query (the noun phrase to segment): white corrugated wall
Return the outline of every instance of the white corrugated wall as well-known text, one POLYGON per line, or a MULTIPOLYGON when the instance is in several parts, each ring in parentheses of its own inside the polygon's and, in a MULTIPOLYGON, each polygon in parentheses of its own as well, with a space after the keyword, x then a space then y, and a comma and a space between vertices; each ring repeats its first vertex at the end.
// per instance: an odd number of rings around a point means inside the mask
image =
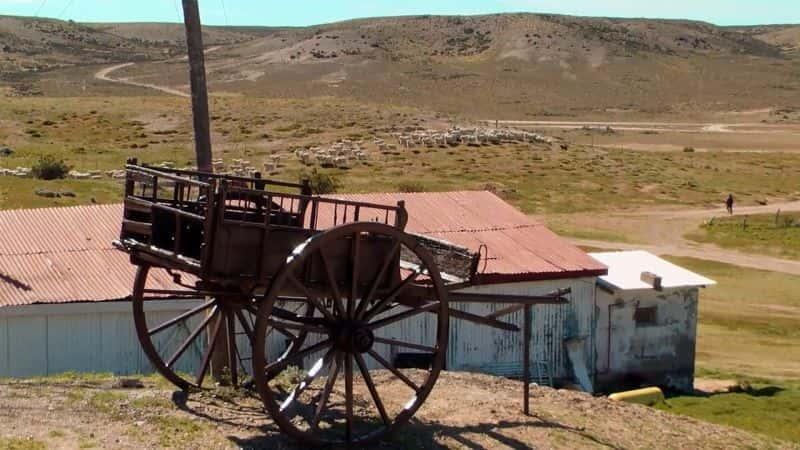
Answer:
MULTIPOLYGON (((130 302, 71 304, 13 307, 0 309, 0 376, 17 377, 39 376, 67 372, 109 372, 120 375, 152 372, 152 368, 140 348, 133 322, 130 302)), ((478 286, 466 291, 490 294, 525 294, 542 295, 568 287, 572 289, 569 305, 534 306, 531 350, 531 361, 546 361, 555 378, 571 380, 573 376, 564 349, 564 340, 573 337, 586 337, 587 368, 594 374, 594 278, 572 279, 478 286)), ((499 375, 519 375, 522 371, 522 333, 510 332, 451 318, 447 365, 448 370, 478 370, 499 375)), ((431 314, 421 314, 414 319, 396 323, 379 331, 378 335, 415 343, 430 345, 435 342, 435 317, 431 314)), ((165 321, 199 304, 198 300, 160 302, 159 311, 152 311, 149 316, 152 325, 165 321)), ((200 362, 206 339, 202 338, 179 360, 178 371, 193 373, 200 362)), ((185 336, 201 317, 197 316, 188 327, 167 330, 158 338, 170 348, 160 349, 162 355, 168 355, 183 340, 169 334, 180 333, 185 336)), ((481 304, 453 302, 450 307, 484 316, 509 305, 500 303, 481 304)), ((274 358, 285 348, 284 339, 276 333, 270 338, 269 355, 274 358)), ((390 361, 398 351, 413 351, 376 344, 376 350, 390 361)), ((242 358, 250 357, 249 343, 243 334, 237 338, 242 358)), ((524 312, 520 311, 502 319, 522 327, 524 312)), ((320 355, 310 355, 305 361, 308 368, 320 355)), ((366 358, 372 368, 379 367, 371 358, 366 358)), ((312 342, 319 337, 309 336, 312 342)))
MULTIPOLYGON (((109 372, 120 375, 143 373, 150 373, 152 369, 140 347, 133 323, 131 302, 107 302, 76 304, 36 305, 0 308, 0 377, 21 377, 42 376, 68 372, 109 372)), ((196 300, 162 302, 152 314, 153 322, 170 318, 199 304, 196 300)), ((184 357, 177 368, 183 371, 192 371, 198 358, 184 357)), ((202 349, 190 348, 187 352, 199 354, 202 349)))
MULTIPOLYGON (((589 357, 586 363, 590 373, 594 371, 593 345, 594 289, 595 278, 572 279, 479 286, 471 288, 466 291, 483 293, 544 295, 560 289, 572 288, 569 305, 543 305, 532 307, 531 361, 544 361, 548 363, 555 378, 571 380, 573 376, 564 347, 564 339, 582 337, 586 339, 586 352, 589 357)), ((483 371, 500 375, 520 374, 522 370, 523 350, 522 332, 510 332, 451 318, 448 370, 474 370, 478 367, 483 371)), ((453 302, 450 307, 484 316, 509 305, 499 303, 489 304, 459 303, 453 302)), ((522 329, 524 318, 523 310, 505 317, 505 321, 512 322, 522 329)))

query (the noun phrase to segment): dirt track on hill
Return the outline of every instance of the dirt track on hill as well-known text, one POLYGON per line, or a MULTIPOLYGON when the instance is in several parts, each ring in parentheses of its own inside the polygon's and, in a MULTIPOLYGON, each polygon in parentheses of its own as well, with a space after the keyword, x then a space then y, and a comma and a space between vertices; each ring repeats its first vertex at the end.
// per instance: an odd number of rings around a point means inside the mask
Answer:
MULTIPOLYGON (((682 236, 696 226, 698 221, 727 215, 727 211, 723 208, 699 209, 677 210, 671 209, 616 213, 612 215, 618 220, 632 222, 641 227, 651 227, 650 231, 645 233, 650 242, 646 244, 608 241, 597 239, 570 239, 575 244, 581 246, 617 250, 645 250, 655 254, 689 257, 720 262, 750 268, 800 275, 800 261, 747 253, 724 249, 710 244, 703 244, 690 241, 682 236)), ((735 207, 735 216, 743 216, 753 214, 770 214, 780 210, 784 212, 800 212, 800 201, 766 205, 735 207)))
POLYGON ((168 94, 186 98, 190 98, 192 96, 185 92, 165 86, 161 86, 148 83, 143 83, 134 81, 127 78, 114 78, 110 76, 113 72, 133 66, 135 63, 130 62, 105 68, 95 73, 94 77, 99 80, 139 87, 157 90, 168 94))
POLYGON ((524 128, 574 129, 611 127, 615 130, 624 131, 636 131, 694 133, 731 133, 756 134, 787 133, 800 136, 800 127, 796 124, 766 124, 758 122, 740 123, 679 122, 615 121, 604 122, 596 121, 519 121, 515 120, 499 121, 487 120, 483 122, 491 125, 496 123, 524 128))

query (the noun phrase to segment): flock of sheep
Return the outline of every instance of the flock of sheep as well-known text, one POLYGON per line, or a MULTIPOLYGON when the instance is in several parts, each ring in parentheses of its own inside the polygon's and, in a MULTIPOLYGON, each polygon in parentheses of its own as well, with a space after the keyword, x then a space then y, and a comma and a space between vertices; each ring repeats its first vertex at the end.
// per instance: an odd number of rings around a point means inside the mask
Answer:
POLYGON ((552 144, 551 139, 540 134, 521 130, 493 128, 478 128, 464 129, 456 127, 445 131, 432 130, 418 131, 407 133, 395 133, 398 143, 405 148, 410 148, 420 145, 431 147, 439 145, 448 145, 471 144, 475 145, 490 144, 498 145, 504 143, 516 143, 523 142, 552 144))
MULTIPOLYGON (((537 133, 512 129, 478 128, 465 129, 459 128, 453 128, 445 131, 437 130, 431 130, 393 133, 392 136, 398 143, 390 143, 383 139, 375 138, 373 142, 380 153, 387 154, 396 153, 400 147, 408 149, 418 146, 430 147, 462 144, 471 145, 477 145, 527 142, 552 144, 552 139, 537 133)), ((298 149, 294 151, 295 156, 305 165, 313 165, 318 164, 323 167, 349 168, 353 161, 363 161, 369 158, 368 154, 364 148, 364 141, 343 140, 327 146, 318 146, 298 149)))
MULTIPOLYGON (((553 140, 540 134, 526 131, 500 128, 460 128, 456 127, 446 130, 430 130, 392 133, 392 136, 398 143, 388 143, 385 139, 375 138, 373 143, 381 154, 397 153, 398 148, 408 149, 420 146, 427 147, 465 145, 498 145, 504 143, 540 143, 551 144, 553 140)), ((293 153, 303 164, 309 166, 317 164, 323 167, 348 168, 356 161, 362 161, 370 159, 363 140, 349 140, 345 139, 327 146, 318 146, 297 149, 293 153)), ((215 173, 246 177, 252 177, 258 172, 274 175, 279 171, 281 155, 273 154, 263 161, 263 167, 261 171, 248 160, 242 159, 234 159, 227 166, 223 159, 213 159, 213 168, 215 173)), ((67 177, 74 179, 101 179, 106 177, 114 179, 125 179, 125 170, 100 171, 96 170, 84 172, 71 169, 67 177)), ((27 178, 32 176, 32 169, 24 166, 13 169, 0 168, 0 176, 13 176, 27 178)), ((153 166, 157 168, 174 169, 174 163, 165 161, 153 166)))
POLYGON ((325 147, 317 146, 304 149, 298 149, 294 151, 295 156, 305 165, 311 165, 318 164, 323 167, 335 167, 344 169, 350 167, 353 160, 362 161, 368 159, 367 152, 363 149, 364 141, 343 140, 325 147))

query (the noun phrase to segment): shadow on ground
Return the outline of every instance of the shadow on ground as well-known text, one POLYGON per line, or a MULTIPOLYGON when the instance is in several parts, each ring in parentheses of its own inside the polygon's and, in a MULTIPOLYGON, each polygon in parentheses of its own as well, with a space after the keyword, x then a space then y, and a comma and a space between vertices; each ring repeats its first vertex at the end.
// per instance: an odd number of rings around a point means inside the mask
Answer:
MULTIPOLYGON (((532 429, 558 430, 574 435, 572 442, 585 442, 591 445, 608 447, 613 449, 621 448, 579 427, 575 427, 533 415, 526 420, 489 422, 458 426, 454 426, 417 419, 413 419, 396 434, 373 448, 392 449, 443 449, 448 447, 440 443, 447 440, 452 447, 453 441, 463 448, 472 449, 492 448, 502 446, 518 449, 535 449, 534 443, 522 441, 513 430, 521 428, 532 429)), ((173 394, 173 401, 181 410, 220 426, 226 426, 247 430, 248 437, 228 435, 228 439, 240 448, 249 449, 303 449, 308 447, 297 443, 284 435, 273 422, 268 419, 260 406, 245 406, 233 399, 215 397, 215 404, 213 414, 209 412, 203 402, 188 401, 185 393, 178 391, 173 394)))

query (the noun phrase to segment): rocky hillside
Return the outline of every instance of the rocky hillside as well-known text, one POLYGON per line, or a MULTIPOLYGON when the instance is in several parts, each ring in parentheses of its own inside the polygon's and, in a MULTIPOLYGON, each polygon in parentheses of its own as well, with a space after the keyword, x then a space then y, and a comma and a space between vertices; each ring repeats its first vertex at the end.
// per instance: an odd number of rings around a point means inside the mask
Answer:
MULTIPOLYGON (((591 18, 527 14, 507 14, 468 17, 426 16, 363 19, 303 28, 207 27, 204 34, 207 47, 220 47, 209 57, 208 68, 212 90, 276 97, 343 96, 379 103, 407 103, 453 114, 518 118, 547 115, 570 116, 621 111, 654 114, 792 107, 800 106, 800 26, 727 28, 691 21, 591 18)), ((31 81, 56 80, 60 91, 44 84, 45 94, 70 95, 69 83, 85 81, 85 70, 43 76, 36 73, 60 68, 123 62, 140 62, 116 75, 146 83, 181 88, 187 84, 183 50, 183 27, 179 24, 82 24, 6 17, 0 19, 0 66, 6 79, 31 81)))

